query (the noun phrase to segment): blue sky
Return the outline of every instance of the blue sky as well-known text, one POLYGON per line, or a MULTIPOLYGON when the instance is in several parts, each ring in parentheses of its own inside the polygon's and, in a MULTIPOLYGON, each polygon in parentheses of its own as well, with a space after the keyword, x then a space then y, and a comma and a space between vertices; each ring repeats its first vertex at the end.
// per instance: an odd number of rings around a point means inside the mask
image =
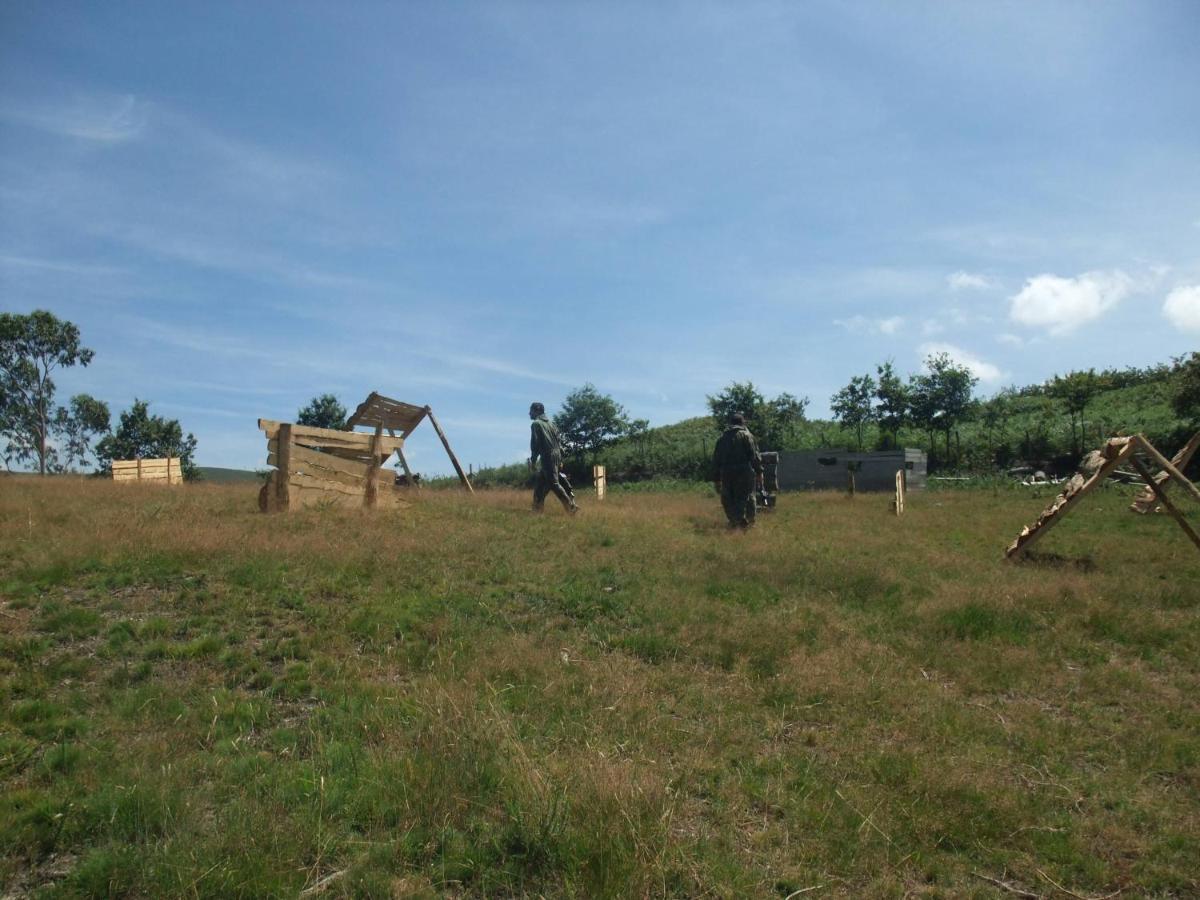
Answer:
MULTIPOLYGON (((97 361, 60 377, 60 396, 87 390, 123 410, 136 395, 198 436, 200 464, 254 468, 266 462, 256 418, 290 419, 313 394, 332 391, 351 407, 371 390, 434 407, 465 464, 506 463, 526 454, 529 401, 555 408, 568 390, 589 381, 656 425, 704 412, 704 397, 736 379, 807 397, 820 416, 837 387, 889 357, 906 373, 939 348, 977 369, 982 394, 1077 367, 1147 365, 1200 347, 1200 3, 927 3, 25 3, 0 3, 0 310, 48 309, 79 324, 97 361)), ((431 474, 449 468, 426 425, 410 444, 413 466, 431 474)))

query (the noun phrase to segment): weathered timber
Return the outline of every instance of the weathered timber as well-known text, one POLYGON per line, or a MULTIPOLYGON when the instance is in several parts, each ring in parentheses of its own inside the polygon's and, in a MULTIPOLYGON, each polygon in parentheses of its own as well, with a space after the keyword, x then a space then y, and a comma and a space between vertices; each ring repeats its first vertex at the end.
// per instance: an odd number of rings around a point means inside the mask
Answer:
POLYGON ((453 452, 445 435, 441 427, 429 406, 425 406, 424 410, 426 415, 442 443, 451 461, 453 466, 467 492, 473 493, 473 488, 467 476, 453 452))
POLYGON ((369 507, 376 507, 379 489, 379 473, 381 461, 380 456, 380 446, 383 439, 382 435, 383 427, 380 423, 376 426, 372 441, 372 462, 367 471, 365 498, 365 504, 369 507))
MULTIPOLYGON (((1185 445, 1172 458, 1171 462, 1180 472, 1184 472, 1200 445, 1200 431, 1197 431, 1185 445)), ((1148 486, 1135 498, 1130 507, 1131 510, 1140 514, 1147 514, 1154 508, 1157 494, 1148 486)), ((1171 476, 1166 471, 1161 471, 1154 476, 1155 483, 1165 488, 1171 476)))
POLYGON ((289 510, 290 493, 289 488, 291 467, 291 456, 293 448, 293 428, 291 424, 286 423, 279 426, 276 431, 278 442, 278 476, 276 480, 276 493, 275 502, 276 508, 283 510, 289 510))
POLYGON ((1065 487, 1032 525, 1025 527, 1019 535, 1007 549, 1005 554, 1008 559, 1014 559, 1028 551, 1030 547, 1056 524, 1063 519, 1088 492, 1104 481, 1119 464, 1131 457, 1138 445, 1132 437, 1111 438, 1102 449, 1088 457, 1095 466, 1090 478, 1078 473, 1070 479, 1065 487))
MULTIPOLYGON (((369 460, 365 459, 361 461, 344 459, 331 453, 319 452, 295 444, 292 449, 292 469, 308 467, 341 474, 358 480, 359 484, 363 484, 368 473, 369 460)), ((268 465, 279 466, 276 441, 269 443, 268 465)))
POLYGON ((1157 498, 1164 508, 1175 520, 1197 548, 1200 549, 1200 538, 1174 504, 1166 495, 1165 486, 1158 483, 1156 479, 1139 459, 1135 456, 1129 461, 1146 482, 1148 487, 1157 498))
POLYGON ((1172 462, 1168 460, 1142 436, 1138 435, 1136 440, 1142 450, 1152 458, 1169 477, 1173 478, 1198 501, 1200 501, 1200 488, 1198 488, 1179 471, 1172 462))
MULTIPOLYGON (((370 455, 372 435, 367 433, 318 428, 291 424, 294 441, 306 446, 355 451, 364 456, 370 455)), ((279 429, 285 424, 270 420, 259 419, 259 428, 264 431, 268 439, 277 437, 279 429)), ((383 440, 380 451, 389 455, 403 445, 403 438, 388 437, 383 440)))

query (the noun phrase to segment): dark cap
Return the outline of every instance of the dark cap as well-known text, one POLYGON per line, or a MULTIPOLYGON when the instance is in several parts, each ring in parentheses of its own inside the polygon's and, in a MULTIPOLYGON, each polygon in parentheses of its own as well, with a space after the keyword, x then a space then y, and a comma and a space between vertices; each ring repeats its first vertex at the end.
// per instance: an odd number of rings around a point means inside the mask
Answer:
POLYGON ((530 412, 534 414, 541 415, 545 413, 545 408, 543 404, 539 402, 532 402, 530 408, 530 412))
POLYGON ((729 420, 730 425, 745 425, 745 418, 742 413, 738 412, 730 413, 729 420))

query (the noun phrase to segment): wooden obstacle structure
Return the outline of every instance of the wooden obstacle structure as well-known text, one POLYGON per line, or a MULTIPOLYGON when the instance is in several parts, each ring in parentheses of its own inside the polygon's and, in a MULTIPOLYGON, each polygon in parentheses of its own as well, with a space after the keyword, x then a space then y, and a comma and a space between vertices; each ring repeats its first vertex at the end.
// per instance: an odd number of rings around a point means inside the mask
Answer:
POLYGON ((113 481, 118 482, 161 483, 169 485, 182 484, 183 478, 179 457, 167 457, 152 459, 113 460, 111 464, 111 476, 113 481))
MULTIPOLYGON (((1200 431, 1198 431, 1171 460, 1172 465, 1183 473, 1200 446, 1200 431)), ((1157 495, 1148 485, 1134 500, 1130 506, 1131 510, 1143 515, 1153 511, 1158 503, 1157 495)), ((1171 477, 1169 473, 1164 470, 1155 475, 1154 481, 1164 490, 1168 486, 1171 477)))
POLYGON ((607 491, 607 482, 606 467, 602 465, 593 465, 593 481, 597 494, 597 501, 604 501, 607 491))
POLYGON ((290 510, 318 504, 358 507, 400 507, 406 505, 394 474, 382 468, 393 453, 398 455, 409 486, 417 483, 402 450, 407 437, 426 417, 430 420, 466 490, 474 492, 430 407, 407 404, 373 392, 350 416, 344 431, 260 419, 258 424, 268 440, 268 464, 276 467, 260 492, 259 505, 264 512, 290 510), (372 432, 353 431, 356 426, 372 427, 372 432))
POLYGON ((1084 495, 1103 482, 1123 463, 1127 462, 1137 471, 1159 503, 1176 521, 1199 550, 1200 538, 1165 493, 1166 484, 1173 479, 1196 499, 1200 501, 1200 490, 1186 478, 1175 464, 1165 458, 1144 436, 1140 435, 1112 438, 1100 450, 1092 452, 1085 460, 1080 471, 1070 479, 1063 490, 1032 525, 1026 527, 1006 550, 1007 559, 1016 559, 1028 552, 1031 546, 1075 508, 1084 495), (1160 483, 1143 461, 1139 458, 1138 453, 1144 454, 1160 467, 1165 476, 1160 483))

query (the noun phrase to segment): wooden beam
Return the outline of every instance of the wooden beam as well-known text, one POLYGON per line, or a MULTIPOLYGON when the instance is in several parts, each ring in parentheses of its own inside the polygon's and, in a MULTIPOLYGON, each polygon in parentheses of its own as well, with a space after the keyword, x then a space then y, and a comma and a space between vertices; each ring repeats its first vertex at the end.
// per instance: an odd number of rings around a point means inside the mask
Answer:
POLYGON ((290 504, 289 486, 291 471, 291 453, 293 446, 293 425, 285 423, 280 425, 277 431, 278 451, 277 449, 278 469, 276 483, 276 497, 277 509, 288 511, 290 504))
MULTIPOLYGON (((293 442, 302 445, 356 452, 364 456, 370 455, 372 435, 368 433, 328 429, 291 424, 293 442)), ((264 431, 268 440, 277 437, 278 432, 283 423, 271 420, 259 419, 259 428, 264 431)), ((382 448, 388 455, 403 444, 403 439, 389 437, 383 439, 382 448)))
POLYGON ((1076 475, 1068 485, 1044 511, 1035 523, 1024 528, 1021 533, 1006 550, 1006 558, 1013 559, 1027 552, 1034 543, 1070 512, 1083 496, 1107 479, 1115 468, 1133 454, 1137 445, 1132 438, 1117 438, 1109 441, 1101 452, 1105 460, 1088 479, 1084 480, 1082 475, 1076 475))
POLYGON ((442 443, 461 481, 468 492, 473 493, 473 488, 467 476, 453 452, 445 435, 430 407, 426 406, 424 410, 442 443))
POLYGON ((1142 477, 1163 506, 1185 532, 1198 549, 1200 549, 1200 537, 1190 526, 1184 517, 1174 505, 1167 496, 1163 485, 1159 485, 1155 478, 1137 457, 1133 456, 1130 461, 1132 465, 1142 477))
MULTIPOLYGON (((402 448, 397 448, 397 452, 402 467, 406 476, 408 486, 419 489, 419 485, 415 481, 411 470, 404 455, 402 448)), ((394 430, 388 428, 390 436, 395 437, 394 430)))
POLYGON ((377 505, 378 495, 379 472, 382 461, 381 452, 383 426, 381 424, 376 426, 372 441, 372 457, 373 461, 367 472, 366 486, 365 505, 372 508, 377 505))
MULTIPOLYGON (((1197 431, 1185 445, 1176 454, 1171 461, 1179 471, 1184 472, 1200 445, 1200 431, 1197 431)), ((1157 494, 1148 488, 1139 493, 1131 504, 1130 509, 1140 514, 1147 514, 1153 509, 1157 494)), ((1165 485, 1169 481, 1170 477, 1168 473, 1159 471, 1155 476, 1155 481, 1160 485, 1165 485)))
POLYGON ((1156 461, 1162 470, 1175 479, 1200 502, 1200 490, 1189 480, 1147 440, 1141 435, 1137 435, 1134 439, 1144 451, 1156 461))

